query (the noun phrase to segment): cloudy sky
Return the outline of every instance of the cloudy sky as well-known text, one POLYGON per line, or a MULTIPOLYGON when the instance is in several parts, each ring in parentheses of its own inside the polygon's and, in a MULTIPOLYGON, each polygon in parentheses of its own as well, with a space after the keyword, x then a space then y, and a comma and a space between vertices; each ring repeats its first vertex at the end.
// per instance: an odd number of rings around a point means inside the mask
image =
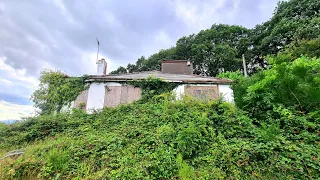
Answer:
POLYGON ((148 56, 161 49, 170 47, 175 45, 176 40, 183 36, 198 32, 202 29, 206 29, 215 23, 233 24, 240 25, 250 28, 267 20, 271 17, 278 0, 134 0, 41 0, 0 0, 0 88, 0 120, 18 119, 22 116, 27 116, 33 111, 32 104, 29 100, 32 92, 37 87, 40 70, 49 69, 61 70, 70 75, 94 74, 96 68, 95 63, 97 46, 95 37, 100 40, 100 57, 106 58, 108 62, 108 71, 115 70, 117 66, 135 62, 141 55, 148 56))

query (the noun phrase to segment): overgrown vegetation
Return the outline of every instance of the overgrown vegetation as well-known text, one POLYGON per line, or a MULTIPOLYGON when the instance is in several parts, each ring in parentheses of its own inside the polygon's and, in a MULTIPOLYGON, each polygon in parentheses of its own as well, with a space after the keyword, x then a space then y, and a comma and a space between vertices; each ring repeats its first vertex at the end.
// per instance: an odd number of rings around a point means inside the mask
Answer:
POLYGON ((31 99, 34 103, 35 107, 40 109, 40 114, 50 114, 56 112, 60 112, 64 106, 70 106, 70 103, 75 100, 78 95, 89 86, 85 82, 88 76, 76 77, 70 77, 63 73, 58 71, 42 71, 41 74, 40 83, 38 88, 32 95, 31 99))
POLYGON ((159 78, 155 78, 151 76, 150 75, 147 79, 128 81, 127 83, 133 85, 133 86, 141 88, 142 92, 142 96, 139 102, 148 102, 153 96, 158 95, 165 93, 171 92, 174 88, 178 86, 178 84, 168 82, 164 81, 159 78))
MULTIPOLYGON (((86 114, 83 110, 74 109, 72 113, 52 115, 44 115, 28 119, 27 121, 9 126, 1 126, 1 149, 9 150, 26 147, 26 154, 15 161, 9 159, 2 161, 1 173, 4 179, 17 179, 34 178, 45 179, 58 177, 62 179, 134 179, 138 178, 149 179, 234 179, 313 179, 320 176, 320 163, 319 158, 320 150, 320 117, 319 102, 317 94, 319 90, 319 59, 302 57, 292 62, 285 61, 278 64, 272 64, 272 68, 260 72, 248 78, 243 77, 239 72, 230 72, 219 75, 232 78, 236 81, 234 85, 235 92, 244 88, 241 93, 235 93, 237 106, 221 101, 209 101, 205 102, 187 96, 178 101, 172 101, 172 96, 168 93, 151 97, 146 101, 142 101, 116 108, 108 108, 94 114, 86 114), (290 92, 304 98, 298 101, 290 92)), ((156 84, 165 89, 161 81, 152 78, 136 83, 141 87, 152 87, 156 84)))
POLYGON ((133 178, 154 179, 158 178, 171 179, 188 179, 263 178, 267 179, 274 178, 288 179, 293 178, 315 178, 320 176, 319 148, 320 116, 319 110, 305 115, 281 106, 274 109, 277 118, 260 121, 258 125, 255 119, 251 118, 244 112, 231 104, 220 101, 205 102, 188 97, 178 101, 172 101, 169 96, 161 95, 161 99, 156 96, 145 103, 138 103, 125 105, 115 109, 106 107, 101 113, 89 114, 76 109, 70 114, 45 115, 33 118, 21 123, 17 123, 6 127, 1 133, 1 149, 8 149, 26 147, 26 154, 16 161, 6 160, 1 162, 2 166, 1 173, 5 179, 25 179, 26 177, 44 179, 58 177, 64 179, 119 179, 129 179, 133 178))
MULTIPOLYGON (((319 19, 319 1, 303 0, 281 1, 271 20, 249 32, 236 26, 215 25, 210 29, 191 36, 180 39, 176 47, 162 51, 147 59, 138 60, 137 65, 130 65, 130 72, 157 68, 159 57, 166 57, 167 53, 171 56, 184 55, 184 59, 199 57, 195 62, 196 70, 204 72, 202 66, 196 66, 203 58, 210 75, 217 74, 216 67, 209 67, 211 60, 228 71, 217 76, 234 80, 232 87, 234 91, 235 104, 225 103, 221 99, 214 101, 202 101, 188 96, 176 101, 170 92, 176 86, 153 78, 130 83, 143 89, 143 97, 141 101, 115 108, 107 108, 89 115, 80 109, 73 109, 71 113, 58 113, 54 115, 50 112, 58 112, 65 103, 55 102, 58 94, 66 97, 68 103, 73 97, 67 90, 72 87, 73 80, 60 73, 45 73, 37 96, 36 105, 45 112, 40 116, 29 118, 22 122, 10 125, 0 124, 0 156, 13 149, 26 148, 26 153, 18 158, 7 158, 0 161, 0 179, 7 179, 217 179, 316 179, 320 177, 320 86, 319 31, 314 31, 319 27, 316 23, 319 19), (256 42, 252 48, 244 52, 261 66, 254 68, 255 73, 248 77, 244 77, 239 69, 234 66, 242 53, 240 44, 247 44, 246 33, 255 33, 250 41, 256 42), (237 59, 230 64, 213 60, 213 51, 216 55, 220 52, 229 54, 237 59), (227 38, 230 28, 238 41, 234 42, 227 38), (212 38, 219 45, 209 48, 212 38), (196 56, 192 50, 198 50, 196 56), (232 44, 226 45, 225 41, 232 44), (226 49, 233 53, 225 52, 226 49), (50 78, 57 80, 52 82, 50 78), (43 97, 38 95, 44 93, 43 97)), ((72 93, 78 93, 85 88, 83 78, 76 78, 76 90, 72 93)))
POLYGON ((283 106, 302 113, 306 113, 319 110, 320 106, 320 59, 303 57, 297 59, 291 62, 291 58, 281 53, 277 56, 270 59, 272 68, 257 73, 248 78, 244 78, 241 74, 229 72, 220 74, 220 77, 226 77, 234 79, 235 83, 233 85, 235 100, 238 107, 249 112, 253 118, 268 119, 272 114, 276 106, 283 106))

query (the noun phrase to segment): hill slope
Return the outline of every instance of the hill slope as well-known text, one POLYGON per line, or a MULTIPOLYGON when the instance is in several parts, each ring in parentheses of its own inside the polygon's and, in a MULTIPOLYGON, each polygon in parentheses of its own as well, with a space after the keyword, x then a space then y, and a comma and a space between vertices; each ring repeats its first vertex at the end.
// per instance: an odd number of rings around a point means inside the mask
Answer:
POLYGON ((50 178, 71 179, 175 179, 264 178, 311 178, 320 177, 319 169, 320 165, 318 157, 320 147, 316 137, 319 129, 312 124, 312 116, 307 117, 291 114, 278 114, 284 118, 289 118, 296 127, 285 127, 281 129, 275 124, 266 124, 262 126, 256 126, 250 118, 243 112, 230 104, 218 101, 208 102, 199 101, 189 98, 179 101, 170 101, 170 96, 162 95, 145 104, 136 103, 119 107, 115 109, 105 109, 101 112, 89 115, 79 110, 74 110, 73 114, 65 114, 42 116, 30 119, 24 122, 4 127, 0 135, 2 153, 9 150, 25 147, 27 152, 16 160, 8 158, 1 161, 1 179, 46 179, 50 178), (302 135, 290 132, 297 127, 309 138, 301 141, 302 135))

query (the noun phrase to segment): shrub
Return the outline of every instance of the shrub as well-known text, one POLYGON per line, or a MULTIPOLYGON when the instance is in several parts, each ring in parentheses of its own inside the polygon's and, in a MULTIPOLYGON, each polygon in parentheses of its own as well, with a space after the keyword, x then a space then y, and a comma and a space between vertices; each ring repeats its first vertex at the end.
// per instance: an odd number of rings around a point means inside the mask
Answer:
POLYGON ((306 113, 319 110, 320 104, 320 98, 319 94, 320 90, 320 59, 303 57, 291 62, 282 62, 279 64, 273 64, 271 68, 253 75, 248 78, 244 78, 233 85, 233 88, 235 92, 235 103, 241 108, 249 112, 252 117, 267 120, 269 116, 274 114, 272 109, 276 106, 282 105, 288 108, 292 108, 303 113, 306 113))

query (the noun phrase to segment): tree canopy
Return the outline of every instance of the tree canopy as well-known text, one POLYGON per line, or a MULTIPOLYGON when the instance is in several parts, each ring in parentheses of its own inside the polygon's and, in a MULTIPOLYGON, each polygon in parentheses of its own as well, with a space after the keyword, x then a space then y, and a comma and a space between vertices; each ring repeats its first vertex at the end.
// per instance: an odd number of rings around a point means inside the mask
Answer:
MULTIPOLYGON (((214 76, 223 71, 234 71, 243 69, 241 61, 241 58, 244 53, 250 72, 254 73, 260 68, 266 69, 268 66, 268 60, 267 55, 277 54, 282 51, 288 46, 299 43, 303 41, 305 45, 312 43, 315 48, 320 41, 313 41, 320 36, 320 0, 292 0, 288 1, 280 1, 271 19, 266 22, 256 25, 252 30, 247 28, 235 25, 215 24, 209 29, 200 31, 199 33, 181 37, 177 42, 175 46, 168 49, 163 49, 149 57, 142 56, 137 60, 135 64, 128 64, 126 68, 122 67, 110 73, 117 74, 154 70, 159 70, 160 66, 161 60, 165 59, 182 60, 191 60, 194 65, 194 74, 200 74, 214 76), (312 42, 308 43, 309 39, 312 42)), ((312 55, 311 51, 307 54, 312 55)), ((294 54, 299 56, 302 54, 294 54)))
POLYGON ((88 87, 85 83, 87 76, 85 75, 81 77, 70 77, 63 73, 58 71, 41 71, 40 83, 38 87, 32 95, 31 99, 34 103, 35 107, 40 109, 40 114, 51 114, 56 112, 60 112, 63 106, 69 106, 71 102, 75 100, 80 93, 88 87))

